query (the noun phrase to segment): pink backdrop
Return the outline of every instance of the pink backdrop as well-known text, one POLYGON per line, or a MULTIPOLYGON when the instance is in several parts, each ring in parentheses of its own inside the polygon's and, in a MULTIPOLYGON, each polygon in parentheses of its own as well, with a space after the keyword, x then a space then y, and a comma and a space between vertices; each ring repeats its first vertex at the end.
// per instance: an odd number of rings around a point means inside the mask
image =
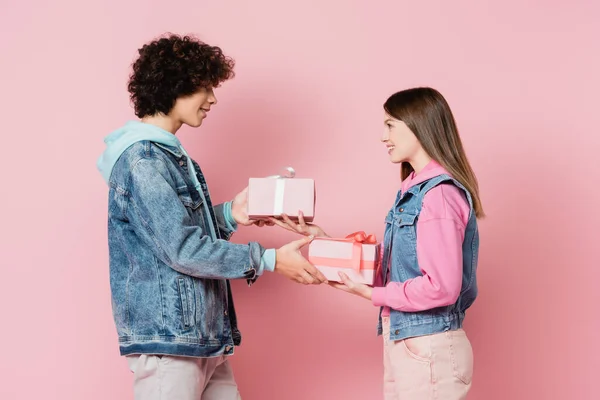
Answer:
MULTIPOLYGON (((598 240, 599 163, 598 106, 600 59, 599 5, 594 1, 478 2, 456 1, 323 1, 283 2, 279 0, 228 1, 1 1, 0 6, 0 75, 3 145, 2 157, 1 322, 0 399, 129 399, 132 377, 118 353, 110 308, 106 234, 106 188, 94 165, 106 134, 132 116, 125 87, 129 66, 139 45, 164 31, 193 32, 237 59, 237 77, 217 92, 220 101, 200 131, 184 130, 180 138, 204 167, 215 200, 227 200, 245 185, 248 177, 275 174, 280 166, 293 165, 300 176, 316 178, 318 189, 317 222, 338 236, 360 229, 382 235, 384 216, 393 201, 399 173, 378 141, 382 128, 382 103, 393 91, 417 85, 432 85, 444 93, 455 112, 468 154, 481 182, 484 205, 489 217, 481 222, 480 297, 469 314, 467 326, 475 351, 476 365, 472 400, 597 399, 599 362, 598 318, 600 263, 598 240)), ((245 341, 233 360, 243 399, 376 399, 381 397, 381 341, 375 335, 376 309, 364 301, 326 287, 302 287, 269 275, 251 289, 238 281, 234 286, 245 341)), ((275 230, 253 228, 240 232, 234 240, 242 242, 255 238, 272 247, 292 238, 275 230)))

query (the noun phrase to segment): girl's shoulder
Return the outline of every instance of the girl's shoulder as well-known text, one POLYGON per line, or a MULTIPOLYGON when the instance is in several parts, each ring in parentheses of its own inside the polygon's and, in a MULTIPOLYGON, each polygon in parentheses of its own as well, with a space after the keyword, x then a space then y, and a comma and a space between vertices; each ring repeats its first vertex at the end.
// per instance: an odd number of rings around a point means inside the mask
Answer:
POLYGON ((418 220, 422 222, 433 219, 450 219, 454 220, 462 225, 466 225, 468 221, 470 213, 470 206, 463 190, 450 182, 444 182, 434 187, 427 192, 423 198, 422 208, 418 220))

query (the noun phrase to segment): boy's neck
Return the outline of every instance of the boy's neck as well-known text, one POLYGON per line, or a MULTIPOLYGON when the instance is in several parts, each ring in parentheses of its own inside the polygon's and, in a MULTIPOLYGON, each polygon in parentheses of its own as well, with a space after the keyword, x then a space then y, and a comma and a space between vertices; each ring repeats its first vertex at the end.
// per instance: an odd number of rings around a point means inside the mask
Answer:
POLYGON ((141 121, 148 124, 154 125, 173 134, 177 134, 176 133, 182 125, 180 121, 176 121, 168 115, 160 114, 155 115, 143 117, 141 121))

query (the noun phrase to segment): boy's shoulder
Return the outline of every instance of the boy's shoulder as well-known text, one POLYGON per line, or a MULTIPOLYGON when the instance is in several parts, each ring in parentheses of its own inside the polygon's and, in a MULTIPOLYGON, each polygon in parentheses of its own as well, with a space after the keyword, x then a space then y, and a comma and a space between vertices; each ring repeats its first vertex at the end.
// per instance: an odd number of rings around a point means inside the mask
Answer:
POLYGON ((126 187, 132 173, 139 162, 143 160, 150 163, 155 162, 159 165, 169 164, 171 162, 166 153, 167 149, 160 145, 148 140, 144 140, 136 142, 123 151, 113 168, 111 179, 112 183, 117 186, 126 187))

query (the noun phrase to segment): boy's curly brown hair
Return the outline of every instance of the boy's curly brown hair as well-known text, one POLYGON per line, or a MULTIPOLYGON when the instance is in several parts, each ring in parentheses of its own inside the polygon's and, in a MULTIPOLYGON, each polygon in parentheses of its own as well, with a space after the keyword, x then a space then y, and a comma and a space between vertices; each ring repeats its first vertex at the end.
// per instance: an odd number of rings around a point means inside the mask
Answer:
POLYGON ((133 71, 129 78, 128 89, 135 111, 136 116, 140 118, 160 113, 167 114, 171 111, 177 98, 192 95, 200 89, 217 87, 223 82, 234 77, 234 60, 224 55, 219 47, 209 45, 192 36, 171 35, 157 39, 145 45, 139 50, 139 57, 133 64, 133 71))

